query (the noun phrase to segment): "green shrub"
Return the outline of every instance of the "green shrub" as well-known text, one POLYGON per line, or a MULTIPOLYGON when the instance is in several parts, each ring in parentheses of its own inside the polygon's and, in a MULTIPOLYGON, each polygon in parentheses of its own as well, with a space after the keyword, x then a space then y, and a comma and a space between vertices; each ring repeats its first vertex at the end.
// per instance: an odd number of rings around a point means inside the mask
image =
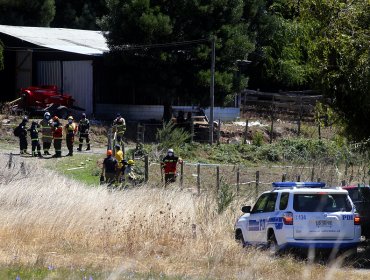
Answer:
POLYGON ((179 147, 183 145, 190 140, 191 136, 189 133, 182 128, 176 128, 174 123, 170 122, 164 125, 162 129, 158 129, 157 132, 156 136, 159 143, 160 148, 164 149, 171 148, 177 149, 179 147))
POLYGON ((219 214, 223 213, 230 205, 234 199, 235 196, 231 186, 225 182, 224 181, 222 177, 220 180, 220 187, 219 191, 217 195, 217 199, 218 213, 219 214))
POLYGON ((252 139, 252 144, 259 147, 263 145, 264 142, 263 133, 259 131, 257 131, 253 134, 252 139))

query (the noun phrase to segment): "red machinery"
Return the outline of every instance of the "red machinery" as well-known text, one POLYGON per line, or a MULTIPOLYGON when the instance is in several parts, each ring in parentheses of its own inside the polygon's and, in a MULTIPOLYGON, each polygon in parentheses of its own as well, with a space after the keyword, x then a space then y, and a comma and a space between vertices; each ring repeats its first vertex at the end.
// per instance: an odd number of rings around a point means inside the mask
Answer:
POLYGON ((17 112, 21 111, 26 113, 30 115, 43 115, 47 110, 52 115, 56 115, 61 118, 66 119, 71 112, 71 109, 84 110, 80 108, 73 105, 74 101, 71 95, 58 92, 57 85, 47 85, 43 86, 31 86, 26 88, 22 88, 20 92, 21 97, 9 103, 13 112, 17 112))

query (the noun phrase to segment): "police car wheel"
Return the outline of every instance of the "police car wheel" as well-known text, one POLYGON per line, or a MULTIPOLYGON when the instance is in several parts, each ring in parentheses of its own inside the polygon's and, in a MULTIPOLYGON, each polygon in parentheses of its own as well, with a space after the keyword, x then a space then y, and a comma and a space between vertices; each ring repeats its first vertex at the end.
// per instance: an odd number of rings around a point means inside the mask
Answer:
POLYGON ((274 233, 271 233, 268 238, 268 248, 270 255, 276 255, 278 252, 278 246, 275 235, 274 233))
POLYGON ((245 247, 245 243, 242 232, 241 230, 237 230, 235 233, 235 240, 244 247, 245 247))

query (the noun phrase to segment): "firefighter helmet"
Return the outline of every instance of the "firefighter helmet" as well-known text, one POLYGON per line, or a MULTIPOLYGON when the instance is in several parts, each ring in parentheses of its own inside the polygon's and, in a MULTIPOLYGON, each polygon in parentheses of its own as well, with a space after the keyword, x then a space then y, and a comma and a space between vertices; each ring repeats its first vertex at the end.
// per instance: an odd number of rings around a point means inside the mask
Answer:
POLYGON ((135 164, 134 160, 131 159, 127 161, 127 164, 130 165, 134 165, 135 164))
POLYGON ((58 121, 59 123, 59 119, 58 116, 54 116, 53 119, 53 121, 58 121))
POLYGON ((74 119, 73 116, 69 116, 68 119, 69 120, 73 120, 74 119))
POLYGON ((45 112, 44 114, 44 118, 50 118, 50 113, 49 112, 45 112))
POLYGON ((111 156, 112 154, 112 150, 107 150, 107 154, 106 152, 107 156, 111 156))

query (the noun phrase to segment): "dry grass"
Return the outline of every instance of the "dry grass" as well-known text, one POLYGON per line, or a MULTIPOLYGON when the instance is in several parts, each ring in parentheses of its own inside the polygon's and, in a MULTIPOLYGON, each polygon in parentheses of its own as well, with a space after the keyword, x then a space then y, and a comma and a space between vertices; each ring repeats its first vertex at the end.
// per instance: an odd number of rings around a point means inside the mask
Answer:
MULTIPOLYGON (((368 279, 366 274, 358 273, 351 269, 339 268, 338 262, 328 267, 296 260, 291 257, 270 258, 266 252, 253 249, 244 250, 233 240, 233 226, 241 201, 237 201, 223 214, 218 215, 216 201, 210 193, 195 197, 191 192, 172 189, 160 189, 149 186, 121 192, 109 192, 103 187, 93 188, 82 185, 36 166, 26 166, 26 175, 18 174, 16 161, 14 169, 3 168, 0 172, 0 225, 0 266, 23 265, 48 267, 49 266, 68 268, 94 267, 98 270, 112 271, 110 279, 120 279, 121 275, 128 272, 150 273, 160 273, 200 279, 368 279)), ((5 166, 7 160, 0 156, 0 166, 5 166)))

